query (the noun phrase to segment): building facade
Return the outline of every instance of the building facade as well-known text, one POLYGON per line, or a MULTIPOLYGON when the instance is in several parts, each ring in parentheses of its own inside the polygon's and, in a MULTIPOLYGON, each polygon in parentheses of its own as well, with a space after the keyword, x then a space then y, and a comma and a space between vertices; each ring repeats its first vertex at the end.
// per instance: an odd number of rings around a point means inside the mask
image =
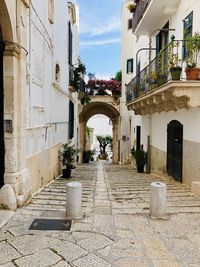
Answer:
MULTIPOLYGON (((78 62, 78 7, 74 2, 47 0, 43 1, 35 0, 2 0, 0 4, 0 22, 1 88, 1 93, 4 97, 1 103, 1 151, 3 151, 1 166, 1 186, 0 195, 5 193, 5 185, 14 192, 17 205, 21 206, 28 201, 33 193, 58 176, 60 172, 59 153, 61 144, 69 140, 78 145, 78 117, 77 92, 70 85, 70 68, 75 66, 78 62)), ((2 205, 6 207, 6 200, 1 196, 2 205)))
MULTIPOLYGON (((188 80, 185 70, 193 52, 189 50, 190 44, 194 38, 196 32, 200 31, 198 11, 200 7, 200 1, 167 1, 153 0, 146 0, 144 1, 132 1, 134 8, 132 15, 132 28, 133 36, 137 49, 133 51, 133 56, 139 66, 137 72, 133 75, 132 79, 126 86, 126 102, 128 109, 135 112, 135 114, 141 117, 141 132, 139 138, 141 143, 148 152, 149 156, 149 165, 151 168, 151 172, 163 175, 168 175, 172 177, 177 181, 182 182, 190 186, 195 182, 200 181, 199 170, 200 172, 200 156, 199 158, 200 144, 199 128, 200 122, 200 97, 199 99, 200 90, 199 73, 196 80, 188 80), (149 50, 148 57, 143 56, 139 59, 138 52, 141 48, 149 50), (174 78, 175 66, 181 70, 180 77, 174 78), (142 36, 147 38, 138 48, 138 45, 142 36)), ((196 56, 196 66, 200 67, 199 55, 196 56)))
POLYGON ((126 86, 133 78, 141 67, 140 64, 141 61, 147 64, 148 56, 148 50, 144 50, 140 51, 144 44, 148 42, 147 36, 142 36, 138 37, 133 34, 132 28, 133 18, 133 14, 128 7, 132 4, 132 1, 124 0, 122 4, 121 13, 121 59, 122 81, 122 94, 120 100, 120 120, 121 126, 119 143, 120 141, 120 164, 125 164, 130 163, 131 159, 131 148, 134 146, 139 148, 141 143, 140 139, 141 131, 142 117, 135 115, 134 110, 127 110, 126 99, 126 86), (135 57, 137 52, 137 58, 135 57))

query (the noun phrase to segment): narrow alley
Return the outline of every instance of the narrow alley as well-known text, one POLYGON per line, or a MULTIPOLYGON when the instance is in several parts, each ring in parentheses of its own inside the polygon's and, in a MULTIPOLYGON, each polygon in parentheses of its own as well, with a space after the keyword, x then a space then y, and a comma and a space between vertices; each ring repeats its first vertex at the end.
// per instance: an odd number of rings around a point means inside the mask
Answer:
POLYGON ((12 218, 0 233, 0 266, 10 267, 15 266, 21 267, 30 266, 50 266, 105 267, 109 266, 120 267, 144 267, 156 267, 165 266, 174 267, 185 266, 195 267, 200 266, 200 238, 199 234, 200 224, 200 199, 194 196, 186 186, 166 179, 146 174, 139 174, 131 167, 122 167, 101 161, 96 163, 83 164, 74 170, 70 179, 56 179, 35 196, 30 204, 24 208, 18 209, 12 218), (78 181, 82 183, 83 189, 83 196, 82 200, 83 216, 80 220, 73 220, 69 231, 28 230, 34 219, 65 219, 66 183, 70 181, 78 181), (149 214, 149 198, 150 182, 159 180, 167 184, 167 191, 169 220, 151 220, 149 214))

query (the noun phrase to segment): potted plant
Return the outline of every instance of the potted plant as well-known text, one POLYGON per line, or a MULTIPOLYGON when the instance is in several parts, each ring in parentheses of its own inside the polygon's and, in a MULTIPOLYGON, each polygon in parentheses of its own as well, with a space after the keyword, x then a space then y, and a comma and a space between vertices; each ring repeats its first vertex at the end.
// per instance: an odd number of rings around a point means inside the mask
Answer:
POLYGON ((187 80, 199 80, 200 78, 200 70, 199 65, 200 67, 200 33, 196 32, 194 35, 194 36, 189 37, 186 41, 186 46, 188 55, 186 59, 186 70, 185 68, 186 76, 187 80))
POLYGON ((70 178, 71 176, 71 170, 75 168, 76 166, 76 157, 80 151, 73 145, 70 142, 68 143, 63 144, 60 153, 60 158, 62 165, 62 177, 65 178, 70 178))
POLYGON ((93 161, 94 160, 94 156, 95 152, 94 150, 87 150, 83 151, 83 163, 89 163, 89 161, 93 161))
POLYGON ((179 42, 174 40, 170 43, 169 47, 168 56, 169 64, 169 68, 172 80, 180 80, 182 69, 182 68, 179 64, 180 60, 178 56, 178 52, 179 42))
POLYGON ((132 13, 135 12, 137 4, 134 2, 135 3, 131 3, 127 5, 128 10, 132 13))
POLYGON ((99 159, 104 159, 104 161, 107 157, 108 156, 106 152, 106 148, 109 144, 112 148, 112 144, 113 140, 111 136, 109 135, 103 136, 105 135, 97 135, 96 138, 99 143, 100 151, 99 159))
POLYGON ((135 160, 136 165, 137 169, 138 174, 139 173, 143 173, 144 171, 144 167, 146 163, 146 152, 143 150, 142 145, 140 149, 136 150, 133 148, 131 151, 132 155, 135 160))

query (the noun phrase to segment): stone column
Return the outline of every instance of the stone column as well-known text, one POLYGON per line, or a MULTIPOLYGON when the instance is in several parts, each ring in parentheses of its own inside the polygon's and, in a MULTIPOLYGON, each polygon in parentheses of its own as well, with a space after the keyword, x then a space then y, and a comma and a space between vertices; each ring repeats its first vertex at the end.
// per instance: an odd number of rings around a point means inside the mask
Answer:
POLYGON ((118 123, 114 122, 113 125, 113 162, 114 164, 118 164, 118 125, 119 127, 118 123))
POLYGON ((82 157, 82 153, 85 149, 86 143, 86 122, 80 122, 80 149, 81 147, 80 159, 81 163, 83 161, 82 157))

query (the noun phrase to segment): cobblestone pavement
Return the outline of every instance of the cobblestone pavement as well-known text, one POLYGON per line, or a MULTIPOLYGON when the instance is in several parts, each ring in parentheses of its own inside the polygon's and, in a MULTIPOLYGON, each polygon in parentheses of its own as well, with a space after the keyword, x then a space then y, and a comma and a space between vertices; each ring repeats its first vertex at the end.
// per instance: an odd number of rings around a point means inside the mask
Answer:
POLYGON ((200 199, 191 194, 187 187, 167 179, 145 174, 138 174, 130 167, 122 167, 101 162, 97 163, 80 165, 77 169, 73 170, 73 176, 70 180, 58 179, 46 187, 37 195, 33 199, 31 204, 17 211, 5 226, 0 230, 0 266, 10 267, 14 266, 23 267, 37 267, 50 266, 63 267, 67 266, 80 267, 145 267, 177 267, 184 266, 195 267, 200 266, 200 199), (61 219, 65 217, 65 183, 71 180, 81 181, 83 188, 83 209, 84 215, 82 219, 72 221, 71 231, 50 231, 28 230, 34 218, 57 218, 61 219), (149 216, 149 196, 150 182, 159 180, 167 183, 169 220, 152 220, 149 216))

